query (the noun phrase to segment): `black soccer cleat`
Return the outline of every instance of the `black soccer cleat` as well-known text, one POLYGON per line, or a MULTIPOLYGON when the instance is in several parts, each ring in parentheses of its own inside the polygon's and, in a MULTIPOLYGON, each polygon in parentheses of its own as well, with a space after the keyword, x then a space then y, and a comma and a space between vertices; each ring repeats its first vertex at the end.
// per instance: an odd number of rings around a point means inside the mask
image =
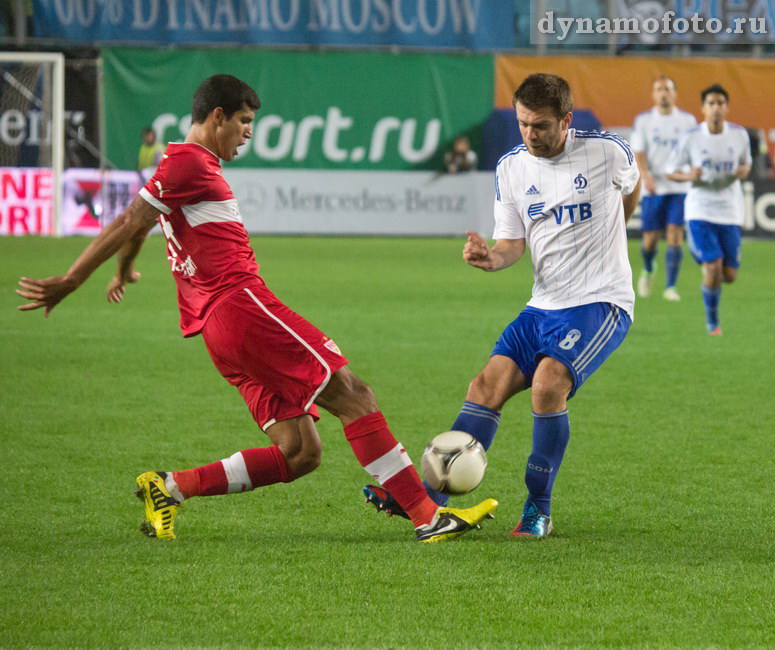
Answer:
POLYGON ((409 520, 410 518, 406 512, 387 490, 380 486, 372 485, 368 485, 363 488, 366 502, 375 505, 377 512, 383 511, 390 516, 399 516, 409 520))

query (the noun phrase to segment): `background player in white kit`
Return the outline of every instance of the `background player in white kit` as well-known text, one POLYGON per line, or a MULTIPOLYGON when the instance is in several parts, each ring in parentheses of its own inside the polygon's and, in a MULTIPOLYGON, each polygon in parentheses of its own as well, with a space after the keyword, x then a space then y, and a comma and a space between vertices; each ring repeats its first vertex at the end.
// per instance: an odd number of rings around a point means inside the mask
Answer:
MULTIPOLYGON (((631 323, 634 295, 627 251, 626 223, 637 205, 640 184, 638 170, 631 148, 615 134, 571 130, 572 93, 566 81, 554 74, 535 74, 525 78, 512 99, 524 143, 502 157, 496 169, 495 244, 492 248, 478 233, 470 232, 462 254, 467 264, 488 271, 498 271, 517 263, 529 244, 532 254, 535 283, 529 304, 502 333, 485 368, 471 381, 462 410, 450 429, 467 431, 488 449, 498 428, 501 408, 514 395, 532 386, 533 446, 526 465, 525 482, 529 492, 520 520, 511 535, 532 538, 544 537, 551 532, 550 505, 552 489, 570 434, 566 403, 623 340, 631 323)), ((394 514, 402 514, 383 489, 366 486, 366 498, 394 514)), ((428 489, 436 503, 446 503, 446 497, 428 489)))
POLYGON ((713 335, 721 335, 718 311, 722 282, 731 283, 736 280, 740 263, 741 226, 744 218, 744 203, 741 183, 750 173, 752 162, 749 135, 744 127, 726 121, 729 105, 729 94, 720 84, 714 84, 701 92, 702 110, 705 121, 684 136, 671 157, 669 164, 669 179, 679 181, 692 181, 685 204, 689 248, 696 260, 703 268, 702 294, 705 306, 707 331, 713 335), (687 172, 681 171, 684 166, 692 168, 687 172))
POLYGON ((684 225, 684 202, 687 189, 686 184, 667 179, 667 164, 671 153, 682 136, 697 124, 694 116, 675 107, 676 92, 675 81, 663 74, 652 83, 653 108, 638 115, 635 119, 632 136, 632 148, 635 154, 645 192, 641 204, 641 219, 643 268, 638 283, 638 295, 645 298, 651 294, 655 267, 654 260, 659 239, 664 231, 667 244, 666 259, 666 285, 663 295, 666 300, 677 301, 681 299, 675 287, 681 263, 684 225))

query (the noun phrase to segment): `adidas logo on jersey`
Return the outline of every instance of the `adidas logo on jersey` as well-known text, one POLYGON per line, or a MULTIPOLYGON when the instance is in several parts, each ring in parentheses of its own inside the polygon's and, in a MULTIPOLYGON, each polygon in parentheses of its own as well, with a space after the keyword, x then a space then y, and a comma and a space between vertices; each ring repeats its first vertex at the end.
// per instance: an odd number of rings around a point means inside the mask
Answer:
POLYGON ((525 193, 526 196, 531 196, 538 195, 540 194, 539 190, 534 186, 536 185, 531 185, 531 186, 525 193))

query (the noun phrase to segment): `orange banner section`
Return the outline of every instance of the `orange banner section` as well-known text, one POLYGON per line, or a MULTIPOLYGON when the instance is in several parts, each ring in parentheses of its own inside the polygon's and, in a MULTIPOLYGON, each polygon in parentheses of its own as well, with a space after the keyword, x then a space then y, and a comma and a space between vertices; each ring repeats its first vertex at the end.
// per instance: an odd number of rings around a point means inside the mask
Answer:
MULTIPOLYGON (((497 56, 495 63, 495 108, 511 107, 513 93, 525 77, 536 72, 554 73, 566 79, 572 88, 575 108, 593 110, 605 128, 632 126, 635 116, 653 105, 651 98, 651 83, 659 74, 666 74, 675 80, 678 95, 677 102, 679 107, 693 114, 701 122, 700 91, 713 83, 721 83, 730 94, 729 120, 747 127, 760 127, 768 135, 775 126, 775 60, 735 59, 584 57, 531 57, 497 56)), ((774 145, 770 142, 771 153, 774 145)))

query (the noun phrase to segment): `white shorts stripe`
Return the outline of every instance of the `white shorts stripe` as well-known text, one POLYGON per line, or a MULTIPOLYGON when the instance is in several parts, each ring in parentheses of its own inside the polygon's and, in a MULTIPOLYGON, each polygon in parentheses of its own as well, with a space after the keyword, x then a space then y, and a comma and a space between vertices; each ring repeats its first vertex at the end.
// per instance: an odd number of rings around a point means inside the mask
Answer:
POLYGON ((331 375, 331 369, 322 357, 305 341, 295 332, 279 318, 270 312, 247 287, 245 291, 263 311, 277 322, 307 349, 311 352, 314 357, 318 360, 325 369, 326 375, 323 381, 313 394, 309 401, 304 407, 304 411, 308 411, 319 394, 323 391, 330 379, 331 375))
POLYGON ((607 333, 600 339, 596 347, 582 364, 576 367, 576 371, 580 373, 586 368, 593 359, 597 356, 614 334, 619 323, 618 315, 613 321, 608 329, 607 333))
POLYGON ((614 312, 610 311, 593 337, 587 345, 581 352, 578 357, 574 360, 573 364, 574 368, 584 362, 585 359, 595 347, 600 337, 604 336, 614 317, 614 312))
POLYGON ((408 454, 399 442, 394 448, 364 468, 378 483, 382 484, 412 464, 408 454))
POLYGON ((237 493, 251 490, 252 486, 245 462, 241 452, 237 452, 228 458, 221 460, 228 483, 227 493, 237 493))

